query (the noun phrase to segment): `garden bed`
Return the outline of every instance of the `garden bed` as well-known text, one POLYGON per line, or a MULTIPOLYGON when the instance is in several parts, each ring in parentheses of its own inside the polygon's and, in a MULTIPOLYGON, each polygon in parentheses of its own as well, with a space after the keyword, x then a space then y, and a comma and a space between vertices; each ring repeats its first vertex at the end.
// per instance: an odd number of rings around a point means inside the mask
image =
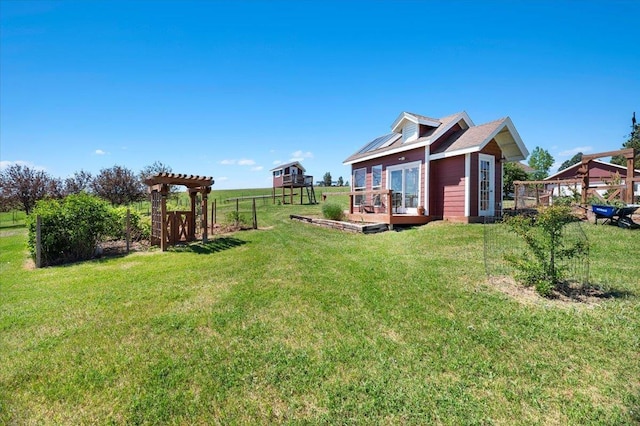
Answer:
POLYGON ((383 232, 389 230, 388 224, 384 223, 357 223, 345 221, 337 221, 326 219, 316 218, 307 216, 295 215, 290 215, 290 219, 308 223, 319 226, 350 232, 369 234, 383 232))

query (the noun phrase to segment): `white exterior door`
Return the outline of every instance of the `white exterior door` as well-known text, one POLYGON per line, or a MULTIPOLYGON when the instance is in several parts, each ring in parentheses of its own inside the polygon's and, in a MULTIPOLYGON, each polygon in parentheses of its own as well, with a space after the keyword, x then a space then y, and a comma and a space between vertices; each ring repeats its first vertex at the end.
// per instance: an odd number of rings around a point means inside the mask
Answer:
POLYGON ((388 174, 387 182, 388 188, 393 191, 393 201, 392 205, 394 213, 401 213, 416 214, 418 206, 420 202, 419 194, 420 182, 420 167, 421 163, 419 161, 396 166, 390 166, 387 168, 388 174))
POLYGON ((479 216, 493 216, 495 213, 495 157, 484 154, 479 154, 479 199, 479 216))

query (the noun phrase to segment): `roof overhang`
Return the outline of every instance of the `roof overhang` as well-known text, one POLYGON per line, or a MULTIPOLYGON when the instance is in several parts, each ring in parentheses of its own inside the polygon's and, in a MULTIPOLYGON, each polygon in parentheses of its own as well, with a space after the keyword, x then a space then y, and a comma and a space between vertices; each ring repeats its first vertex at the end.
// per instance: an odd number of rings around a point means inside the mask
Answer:
POLYGON ((479 145, 454 151, 447 151, 431 155, 429 159, 436 160, 481 151, 490 141, 495 139, 502 152, 505 161, 510 162, 523 160, 529 155, 528 151, 509 117, 506 117, 501 124, 496 127, 479 145))
POLYGON ((270 172, 273 172, 278 170, 282 170, 287 167, 294 166, 292 165, 296 165, 304 172, 306 172, 305 168, 302 166, 300 162, 296 161, 294 162, 292 162, 280 165, 270 170, 270 172))
POLYGON ((420 124, 425 125, 432 127, 436 127, 440 126, 441 122, 440 121, 427 119, 426 117, 416 116, 410 113, 402 112, 394 122, 391 127, 393 132, 399 133, 404 125, 406 121, 412 122, 416 124, 420 124))

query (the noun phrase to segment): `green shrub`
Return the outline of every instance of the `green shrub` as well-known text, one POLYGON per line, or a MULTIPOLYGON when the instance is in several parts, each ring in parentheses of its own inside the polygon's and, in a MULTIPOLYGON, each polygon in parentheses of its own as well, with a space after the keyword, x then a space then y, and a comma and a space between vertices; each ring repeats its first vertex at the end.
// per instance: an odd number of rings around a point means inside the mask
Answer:
POLYGON ((226 221, 227 223, 231 223, 237 226, 247 225, 248 221, 246 217, 238 212, 239 211, 231 211, 226 214, 226 221))
POLYGON ((328 203, 323 205, 322 210, 323 216, 328 219, 337 221, 342 220, 343 216, 343 211, 341 206, 337 204, 332 203, 328 203))
POLYGON ((534 286, 540 295, 550 296, 552 292, 563 280, 563 269, 559 266, 558 260, 567 259, 584 254, 587 250, 586 242, 580 241, 573 243, 566 242, 562 231, 567 224, 578 220, 571 212, 571 208, 564 206, 552 206, 539 211, 536 216, 513 216, 505 218, 506 225, 514 232, 523 239, 528 249, 529 256, 506 255, 505 260, 514 266, 517 270, 516 279, 526 286, 534 286))
MULTIPOLYGON (((129 223, 130 229, 130 237, 131 241, 137 241, 150 238, 151 225, 149 217, 143 218, 140 216, 139 212, 130 209, 129 223)), ((115 239, 122 240, 126 238, 126 227, 127 207, 117 207, 112 209, 113 222, 114 228, 109 233, 109 237, 115 239)))
POLYGON ((32 213, 27 217, 28 235, 28 244, 31 255, 35 260, 36 250, 36 216, 41 217, 41 255, 42 265, 46 266, 92 258, 95 254, 98 243, 115 229, 114 216, 108 203, 96 197, 83 193, 68 196, 61 200, 42 200, 37 203, 32 213))

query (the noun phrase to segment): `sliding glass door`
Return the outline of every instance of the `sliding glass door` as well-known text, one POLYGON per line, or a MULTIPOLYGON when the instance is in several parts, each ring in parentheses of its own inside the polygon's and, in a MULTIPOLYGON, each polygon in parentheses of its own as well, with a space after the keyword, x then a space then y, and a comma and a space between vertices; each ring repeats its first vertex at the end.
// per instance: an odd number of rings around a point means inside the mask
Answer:
POLYGON ((419 192, 420 184, 420 162, 416 162, 395 166, 391 166, 387 168, 389 175, 387 182, 389 182, 389 187, 393 192, 392 204, 394 213, 404 213, 413 214, 417 213, 417 208, 420 203, 420 196, 419 192))

